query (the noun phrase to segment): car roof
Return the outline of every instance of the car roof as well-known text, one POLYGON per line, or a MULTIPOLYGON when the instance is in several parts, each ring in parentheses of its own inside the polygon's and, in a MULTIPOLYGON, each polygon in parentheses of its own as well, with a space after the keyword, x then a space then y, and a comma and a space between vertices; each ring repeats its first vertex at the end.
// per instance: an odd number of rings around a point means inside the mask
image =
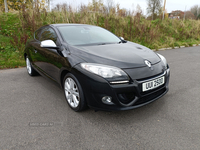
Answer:
POLYGON ((64 23, 60 24, 50 24, 50 26, 58 27, 59 26, 92 26, 94 25, 82 24, 77 24, 69 23, 65 24, 67 23, 64 23))
POLYGON ((51 24, 45 25, 37 29, 35 32, 42 28, 49 26, 53 27, 57 28, 55 27, 66 26, 93 26, 95 25, 82 24, 68 23, 61 23, 59 24, 51 24))

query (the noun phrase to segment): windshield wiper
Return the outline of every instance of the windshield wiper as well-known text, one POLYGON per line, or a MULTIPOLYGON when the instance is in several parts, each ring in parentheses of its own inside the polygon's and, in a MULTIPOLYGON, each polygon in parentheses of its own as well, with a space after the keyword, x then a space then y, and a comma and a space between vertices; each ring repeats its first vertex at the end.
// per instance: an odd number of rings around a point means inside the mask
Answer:
POLYGON ((107 43, 100 43, 97 45, 105 45, 112 44, 116 44, 116 42, 109 42, 107 43))
POLYGON ((100 43, 97 45, 105 45, 109 43, 107 43, 100 43))

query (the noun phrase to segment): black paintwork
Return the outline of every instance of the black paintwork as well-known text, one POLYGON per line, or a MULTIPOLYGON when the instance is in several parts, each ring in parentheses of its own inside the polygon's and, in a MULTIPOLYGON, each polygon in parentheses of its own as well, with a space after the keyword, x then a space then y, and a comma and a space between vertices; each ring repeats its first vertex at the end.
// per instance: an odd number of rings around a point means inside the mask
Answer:
POLYGON ((42 29, 48 27, 52 28, 55 32, 57 36, 56 44, 58 48, 53 49, 49 48, 44 48, 40 47, 41 40, 33 39, 28 41, 25 50, 24 54, 28 56, 32 64, 34 69, 36 70, 42 75, 51 79, 60 84, 62 88, 63 77, 67 72, 71 72, 77 78, 80 83, 84 93, 88 106, 89 106, 95 109, 110 110, 124 110, 136 108, 149 103, 159 98, 167 93, 170 73, 169 72, 169 68, 166 69, 164 65, 156 53, 145 47, 135 43, 122 41, 121 43, 102 45, 74 46, 69 45, 68 43, 64 41, 57 28, 58 26, 69 25, 67 24, 52 24, 54 25, 45 26, 39 29, 42 29), (85 70, 80 67, 80 63, 84 62, 102 64, 113 66, 120 68, 125 71, 128 75, 130 79, 129 84, 120 84, 112 85, 105 79, 101 77, 91 73, 85 70), (163 73, 165 73, 166 80, 165 85, 157 89, 142 94, 141 89, 141 85, 143 80, 149 80, 163 73), (115 104, 110 106, 102 103, 100 99, 104 96, 111 96, 115 104), (122 103, 124 95, 129 96, 132 94, 132 99, 130 103, 122 103), (153 69, 151 69, 145 65, 144 60, 150 60, 153 69))
POLYGON ((135 68, 144 67, 146 66, 144 62, 145 59, 150 60, 151 64, 155 64, 159 62, 160 62, 160 58, 152 51, 147 48, 131 42, 126 42, 128 43, 112 44, 105 45, 85 46, 79 46, 73 47, 71 53, 79 56, 88 62, 92 63, 96 63, 103 64, 114 66, 121 68, 135 68))

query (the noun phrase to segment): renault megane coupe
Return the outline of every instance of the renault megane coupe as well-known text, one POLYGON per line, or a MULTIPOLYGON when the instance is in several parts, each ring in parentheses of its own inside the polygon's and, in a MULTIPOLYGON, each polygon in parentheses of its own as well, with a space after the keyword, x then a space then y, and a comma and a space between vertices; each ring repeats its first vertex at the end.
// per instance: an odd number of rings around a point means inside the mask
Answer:
POLYGON ((34 34, 34 39, 28 40, 24 53, 28 73, 31 77, 38 73, 56 82, 60 85, 64 92, 66 100, 70 107, 75 111, 80 111, 84 109, 88 106, 96 110, 106 110, 110 111, 117 110, 127 110, 136 108, 150 103, 164 96, 168 91, 168 87, 170 74, 170 70, 166 60, 163 56, 141 45, 132 42, 126 41, 122 38, 117 36, 103 28, 95 26, 82 24, 52 24, 39 28, 34 34))

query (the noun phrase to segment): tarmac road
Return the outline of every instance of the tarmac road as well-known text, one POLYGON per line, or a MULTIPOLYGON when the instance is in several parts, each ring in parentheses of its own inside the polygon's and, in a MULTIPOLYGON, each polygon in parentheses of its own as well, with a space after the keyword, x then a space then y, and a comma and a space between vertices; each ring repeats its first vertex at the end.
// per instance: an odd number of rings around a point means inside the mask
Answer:
POLYGON ((31 150, 35 149, 42 150, 94 150, 122 150, 126 149, 137 150, 167 150, 171 149, 178 150, 200 150, 200 57, 200 47, 185 48, 163 51, 158 52, 167 58, 171 70, 170 91, 162 98, 150 104, 140 108, 128 111, 110 112, 102 112, 104 111, 94 112, 92 108, 80 113, 76 113, 69 108, 65 100, 63 92, 59 87, 40 76, 34 77, 30 77, 27 73, 25 68, 16 69, 0 70, 0 150, 8 149, 15 150, 31 150))

